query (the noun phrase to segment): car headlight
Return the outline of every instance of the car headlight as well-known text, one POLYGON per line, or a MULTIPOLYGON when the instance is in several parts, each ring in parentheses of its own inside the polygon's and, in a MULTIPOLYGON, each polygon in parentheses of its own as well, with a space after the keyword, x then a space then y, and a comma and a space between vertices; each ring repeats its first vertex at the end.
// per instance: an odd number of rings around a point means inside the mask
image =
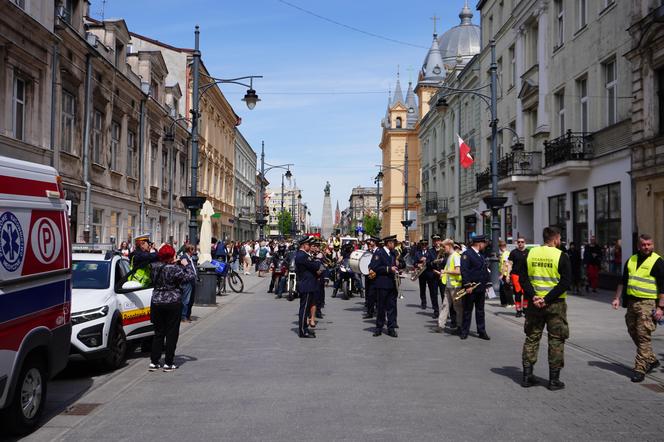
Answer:
POLYGON ((71 317, 72 324, 75 325, 104 317, 108 314, 109 307, 105 305, 103 307, 80 312, 73 313, 71 317))

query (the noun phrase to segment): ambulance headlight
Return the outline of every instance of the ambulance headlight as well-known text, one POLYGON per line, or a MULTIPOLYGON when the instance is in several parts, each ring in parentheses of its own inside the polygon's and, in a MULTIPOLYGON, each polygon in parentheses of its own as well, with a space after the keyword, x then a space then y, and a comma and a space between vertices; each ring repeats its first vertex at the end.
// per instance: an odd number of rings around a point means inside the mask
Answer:
POLYGON ((106 305, 100 308, 88 310, 80 312, 73 313, 71 317, 72 324, 75 325, 79 324, 104 317, 109 313, 109 309, 106 305))

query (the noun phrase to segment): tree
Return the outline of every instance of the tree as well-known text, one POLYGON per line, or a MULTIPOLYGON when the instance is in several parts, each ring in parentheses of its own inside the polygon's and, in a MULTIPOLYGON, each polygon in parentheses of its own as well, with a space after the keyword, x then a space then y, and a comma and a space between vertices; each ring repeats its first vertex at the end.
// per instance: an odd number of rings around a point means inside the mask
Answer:
POLYGON ((378 216, 374 215, 365 215, 363 221, 363 225, 365 233, 372 236, 376 236, 379 232, 380 222, 378 216))
POLYGON ((285 235, 291 231, 292 221, 292 214, 288 211, 284 211, 279 214, 278 219, 278 229, 281 235, 285 235))

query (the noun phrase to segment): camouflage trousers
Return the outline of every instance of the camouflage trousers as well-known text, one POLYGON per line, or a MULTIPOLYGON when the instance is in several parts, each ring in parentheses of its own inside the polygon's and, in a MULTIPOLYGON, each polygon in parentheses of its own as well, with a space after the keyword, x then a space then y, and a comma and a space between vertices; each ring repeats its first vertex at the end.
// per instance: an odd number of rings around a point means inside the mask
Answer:
POLYGON ((652 316, 652 311, 656 306, 656 299, 629 299, 627 306, 627 312, 625 316, 625 320, 629 334, 637 348, 634 366, 634 370, 640 372, 645 373, 651 363, 655 362, 656 358, 653 352, 652 347, 651 334, 656 330, 656 324, 652 316))
POLYGON ((534 365, 537 361, 540 341, 542 337, 545 326, 548 334, 548 358, 549 368, 556 369, 561 369, 564 365, 564 345, 565 341, 569 336, 569 329, 567 319, 567 303, 564 301, 552 304, 540 310, 532 304, 526 311, 524 330, 526 335, 525 343, 523 347, 522 358, 524 365, 534 365))

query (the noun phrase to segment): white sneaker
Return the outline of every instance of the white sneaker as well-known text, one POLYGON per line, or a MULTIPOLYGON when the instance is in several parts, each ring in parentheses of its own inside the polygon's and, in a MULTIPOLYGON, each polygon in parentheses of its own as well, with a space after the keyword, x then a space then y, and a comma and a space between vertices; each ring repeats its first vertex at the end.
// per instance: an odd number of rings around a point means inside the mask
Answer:
POLYGON ((150 363, 149 366, 148 370, 152 372, 156 371, 157 370, 162 367, 158 364, 156 364, 150 363))
POLYGON ((169 372, 174 370, 178 368, 177 366, 173 364, 174 365, 164 365, 163 367, 163 371, 165 372, 169 372))

